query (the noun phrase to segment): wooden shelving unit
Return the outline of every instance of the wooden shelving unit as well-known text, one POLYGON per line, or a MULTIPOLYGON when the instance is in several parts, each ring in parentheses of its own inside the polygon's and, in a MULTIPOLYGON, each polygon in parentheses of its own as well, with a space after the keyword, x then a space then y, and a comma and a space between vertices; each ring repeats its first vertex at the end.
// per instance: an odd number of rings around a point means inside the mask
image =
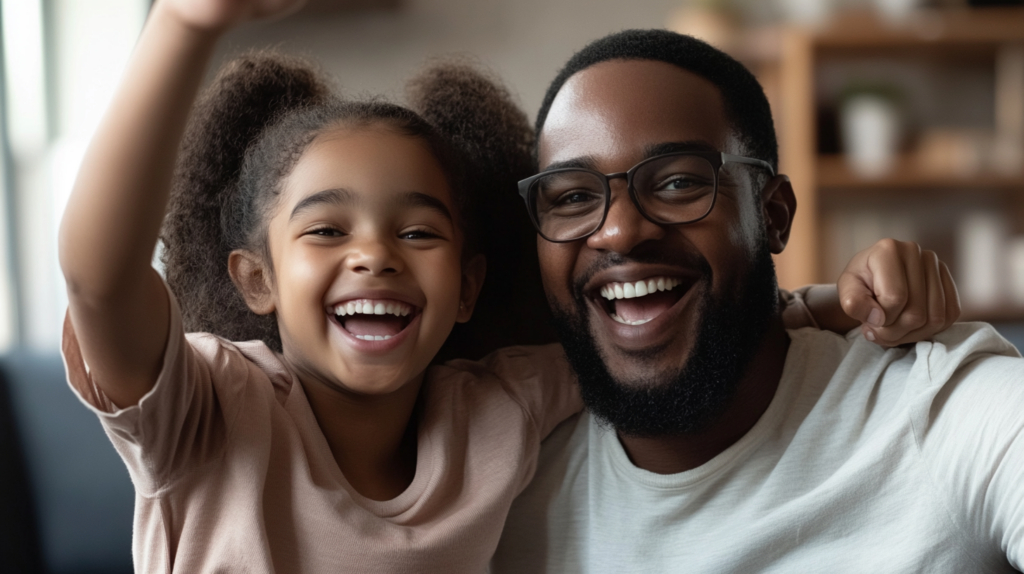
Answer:
POLYGON ((1024 175, 1008 176, 984 172, 976 174, 964 175, 953 173, 938 173, 923 169, 912 156, 902 156, 897 159, 894 169, 883 177, 866 179, 855 174, 849 167, 843 156, 838 154, 817 155, 815 160, 816 180, 821 193, 846 192, 898 191, 902 193, 929 192, 934 190, 954 192, 967 188, 973 192, 1014 194, 1024 191, 1024 175))
MULTIPOLYGON (((922 11, 898 26, 880 20, 871 13, 849 13, 838 16, 830 25, 818 30, 795 28, 764 29, 748 33, 734 53, 756 71, 773 106, 780 143, 781 171, 790 176, 798 197, 798 210, 789 248, 776 261, 781 285, 791 287, 809 283, 835 281, 835 277, 826 276, 826 257, 823 224, 827 220, 828 210, 860 200, 879 202, 895 197, 903 205, 919 201, 923 205, 948 198, 962 202, 976 199, 1005 206, 1007 213, 1021 214, 1013 219, 1018 233, 1024 232, 1024 173, 1005 175, 983 170, 970 175, 930 172, 910 153, 899 157, 893 172, 877 179, 864 179, 850 170, 842 154, 820 154, 818 141, 819 83, 821 74, 831 63, 860 58, 873 61, 896 60, 938 62, 994 62, 996 53, 1005 45, 1024 45, 1024 8, 959 9, 922 11)), ((992 321, 1024 321, 1024 307, 1003 304, 965 310, 964 318, 992 321)))

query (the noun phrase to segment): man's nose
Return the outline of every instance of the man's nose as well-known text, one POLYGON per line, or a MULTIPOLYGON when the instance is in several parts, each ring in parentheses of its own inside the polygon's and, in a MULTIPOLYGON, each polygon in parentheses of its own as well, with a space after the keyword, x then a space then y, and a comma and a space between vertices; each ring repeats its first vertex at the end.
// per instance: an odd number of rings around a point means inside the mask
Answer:
POLYGON ((351 245, 351 251, 346 258, 346 266, 350 271, 375 275, 384 275, 400 273, 404 267, 401 260, 390 243, 380 238, 372 237, 355 241, 351 245))
POLYGON ((662 238, 665 232, 663 227, 648 220, 639 212, 629 195, 624 181, 612 182, 612 190, 608 212, 602 227, 587 238, 587 246, 593 249, 625 254, 630 252, 641 243, 662 238))

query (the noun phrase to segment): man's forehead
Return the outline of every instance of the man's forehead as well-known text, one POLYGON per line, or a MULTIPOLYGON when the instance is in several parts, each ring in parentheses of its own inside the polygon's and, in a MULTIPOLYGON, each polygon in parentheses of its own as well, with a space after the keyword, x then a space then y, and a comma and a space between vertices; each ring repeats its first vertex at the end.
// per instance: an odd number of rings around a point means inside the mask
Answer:
POLYGON ((637 161, 643 158, 644 151, 660 144, 672 142, 701 142, 712 148, 724 151, 731 134, 718 88, 706 79, 669 63, 646 60, 613 60, 593 65, 577 73, 566 82, 552 103, 539 139, 539 157, 541 170, 552 163, 592 157, 599 164, 637 161))

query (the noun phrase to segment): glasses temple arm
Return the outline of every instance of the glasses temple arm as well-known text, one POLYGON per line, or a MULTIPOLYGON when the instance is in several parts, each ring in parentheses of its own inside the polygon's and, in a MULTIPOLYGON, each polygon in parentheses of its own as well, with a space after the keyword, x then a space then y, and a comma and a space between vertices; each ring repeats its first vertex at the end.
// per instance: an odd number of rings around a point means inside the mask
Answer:
POLYGON ((722 160, 723 164, 729 162, 742 163, 759 167, 766 169, 773 177, 776 175, 775 171, 771 164, 763 160, 730 154, 722 153, 722 160))

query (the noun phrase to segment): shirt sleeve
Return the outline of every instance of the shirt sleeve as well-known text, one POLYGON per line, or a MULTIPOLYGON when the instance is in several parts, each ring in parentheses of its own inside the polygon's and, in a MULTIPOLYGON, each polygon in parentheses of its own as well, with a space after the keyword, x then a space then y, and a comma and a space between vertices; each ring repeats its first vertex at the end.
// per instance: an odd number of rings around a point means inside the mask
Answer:
POLYGON ((782 311, 782 317, 785 329, 797 329, 805 327, 821 328, 813 316, 806 304, 805 298, 806 294, 814 285, 805 286, 793 291, 780 290, 780 294, 785 305, 782 311))
MULTIPOLYGON (((951 517, 975 550, 975 558, 988 564, 993 571, 1005 568, 1004 557, 1016 570, 1024 570, 1024 414, 1024 362, 1014 348, 986 325, 957 346, 942 345, 947 333, 936 335, 937 344, 931 346, 927 364, 935 393, 913 424, 924 463, 951 517)), ((957 323, 949 330, 954 334, 968 327, 957 323)))
POLYGON ((187 469, 194 468, 219 454, 240 401, 238 396, 249 371, 247 361, 227 343, 211 335, 203 334, 184 336, 178 303, 169 289, 171 315, 167 342, 163 356, 161 370, 154 386, 136 405, 122 409, 117 408, 96 383, 83 359, 70 314, 65 317, 62 348, 69 384, 81 401, 98 416, 113 445, 125 462, 140 495, 152 495, 169 486, 187 469))
POLYGON ((477 363, 460 360, 449 362, 449 366, 463 370, 482 369, 498 378, 506 392, 522 407, 538 430, 540 438, 544 440, 558 424, 582 410, 582 404, 575 376, 566 359, 561 345, 551 344, 539 346, 519 346, 500 349, 486 356, 477 363))

